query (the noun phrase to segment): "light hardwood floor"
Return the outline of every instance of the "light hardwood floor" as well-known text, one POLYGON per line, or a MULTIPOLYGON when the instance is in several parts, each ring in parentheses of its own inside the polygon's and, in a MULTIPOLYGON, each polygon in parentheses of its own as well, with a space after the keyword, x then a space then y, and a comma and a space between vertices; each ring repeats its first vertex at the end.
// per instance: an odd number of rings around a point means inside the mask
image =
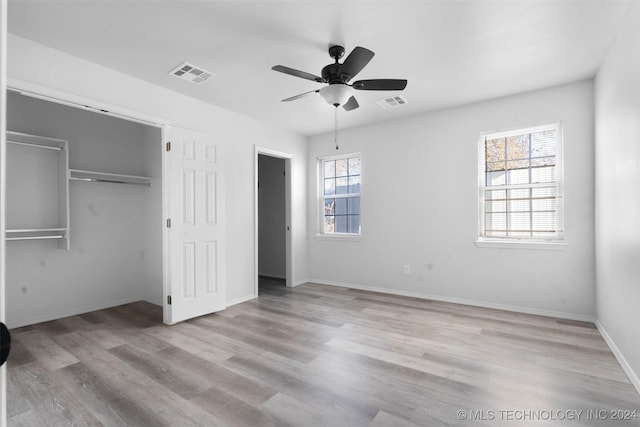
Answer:
POLYGON ((161 324, 161 308, 143 302, 135 303, 13 330, 13 350, 8 365, 8 413, 10 426, 243 426, 336 426, 545 425, 554 426, 577 425, 612 426, 640 425, 638 419, 610 420, 616 414, 634 418, 633 412, 612 412, 612 410, 640 411, 640 398, 593 324, 569 321, 312 284, 287 289, 274 282, 262 287, 259 298, 214 314, 171 326, 161 324))

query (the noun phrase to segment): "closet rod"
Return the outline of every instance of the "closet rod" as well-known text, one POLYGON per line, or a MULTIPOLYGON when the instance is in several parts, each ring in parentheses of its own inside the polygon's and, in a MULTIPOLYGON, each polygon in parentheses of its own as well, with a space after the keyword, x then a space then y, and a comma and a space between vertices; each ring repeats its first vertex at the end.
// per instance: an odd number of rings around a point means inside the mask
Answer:
POLYGON ((17 141, 7 140, 7 143, 26 146, 31 146, 39 148, 61 151, 64 149, 61 147, 55 146, 51 146, 42 144, 27 142, 23 142, 17 141))
POLYGON ((68 178, 71 180, 87 182, 113 183, 122 184, 137 185, 148 186, 152 185, 150 183, 136 182, 132 182, 120 180, 115 180, 95 178, 91 178, 73 177, 73 176, 68 178))
POLYGON ((66 231, 66 228, 35 228, 31 229, 6 229, 6 233, 8 234, 13 233, 24 233, 45 232, 57 232, 66 231))
POLYGON ((54 239, 62 239, 66 237, 62 235, 52 235, 50 236, 35 236, 13 237, 5 237, 6 242, 7 241, 28 240, 33 240, 54 239))

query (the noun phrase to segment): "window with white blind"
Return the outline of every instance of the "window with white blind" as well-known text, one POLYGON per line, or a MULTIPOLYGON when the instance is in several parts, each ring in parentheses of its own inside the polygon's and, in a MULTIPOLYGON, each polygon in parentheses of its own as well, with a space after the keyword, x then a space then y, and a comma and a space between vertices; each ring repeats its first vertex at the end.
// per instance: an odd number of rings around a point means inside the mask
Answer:
POLYGON ((521 241, 563 241, 562 152, 562 133, 560 123, 504 132, 487 133, 480 136, 479 146, 480 198, 480 240, 521 241))
POLYGON ((320 183, 321 234, 330 235, 334 234, 351 235, 359 235, 361 230, 360 219, 361 215, 360 206, 361 168, 361 159, 358 153, 347 155, 319 158, 320 183))

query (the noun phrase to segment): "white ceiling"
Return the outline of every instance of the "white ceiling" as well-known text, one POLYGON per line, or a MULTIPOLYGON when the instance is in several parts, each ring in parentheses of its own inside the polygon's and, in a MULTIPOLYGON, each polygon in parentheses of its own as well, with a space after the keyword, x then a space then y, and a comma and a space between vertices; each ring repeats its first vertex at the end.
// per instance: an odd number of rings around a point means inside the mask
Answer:
POLYGON ((630 1, 396 1, 165 1, 57 1, 9 0, 9 32, 198 99, 307 135, 331 131, 334 125, 334 110, 318 94, 285 104, 279 100, 307 91, 320 88, 321 84, 272 71, 271 66, 279 64, 319 75, 322 67, 332 62, 327 52, 329 44, 342 44, 348 53, 357 45, 374 50, 376 56, 354 80, 377 78, 406 78, 409 82, 403 93, 409 104, 385 111, 374 101, 399 92, 355 92, 361 108, 349 112, 339 109, 340 128, 385 120, 580 80, 594 75, 616 33, 630 1), (201 85, 186 82, 166 74, 185 60, 215 73, 216 77, 201 85))

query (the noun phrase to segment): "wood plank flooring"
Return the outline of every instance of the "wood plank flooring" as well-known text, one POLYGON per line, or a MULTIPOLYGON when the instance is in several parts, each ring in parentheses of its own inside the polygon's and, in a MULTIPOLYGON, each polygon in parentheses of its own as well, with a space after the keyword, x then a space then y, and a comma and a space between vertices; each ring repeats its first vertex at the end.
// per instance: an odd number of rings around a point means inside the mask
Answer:
POLYGON ((224 311, 171 326, 162 325, 162 308, 140 302, 13 330, 13 350, 8 365, 8 426, 349 426, 542 425, 555 426, 576 425, 615 426, 640 425, 640 397, 592 324, 311 284, 287 290, 277 280, 263 285, 258 299, 233 306, 224 311), (627 419, 611 420, 617 414, 627 419))

